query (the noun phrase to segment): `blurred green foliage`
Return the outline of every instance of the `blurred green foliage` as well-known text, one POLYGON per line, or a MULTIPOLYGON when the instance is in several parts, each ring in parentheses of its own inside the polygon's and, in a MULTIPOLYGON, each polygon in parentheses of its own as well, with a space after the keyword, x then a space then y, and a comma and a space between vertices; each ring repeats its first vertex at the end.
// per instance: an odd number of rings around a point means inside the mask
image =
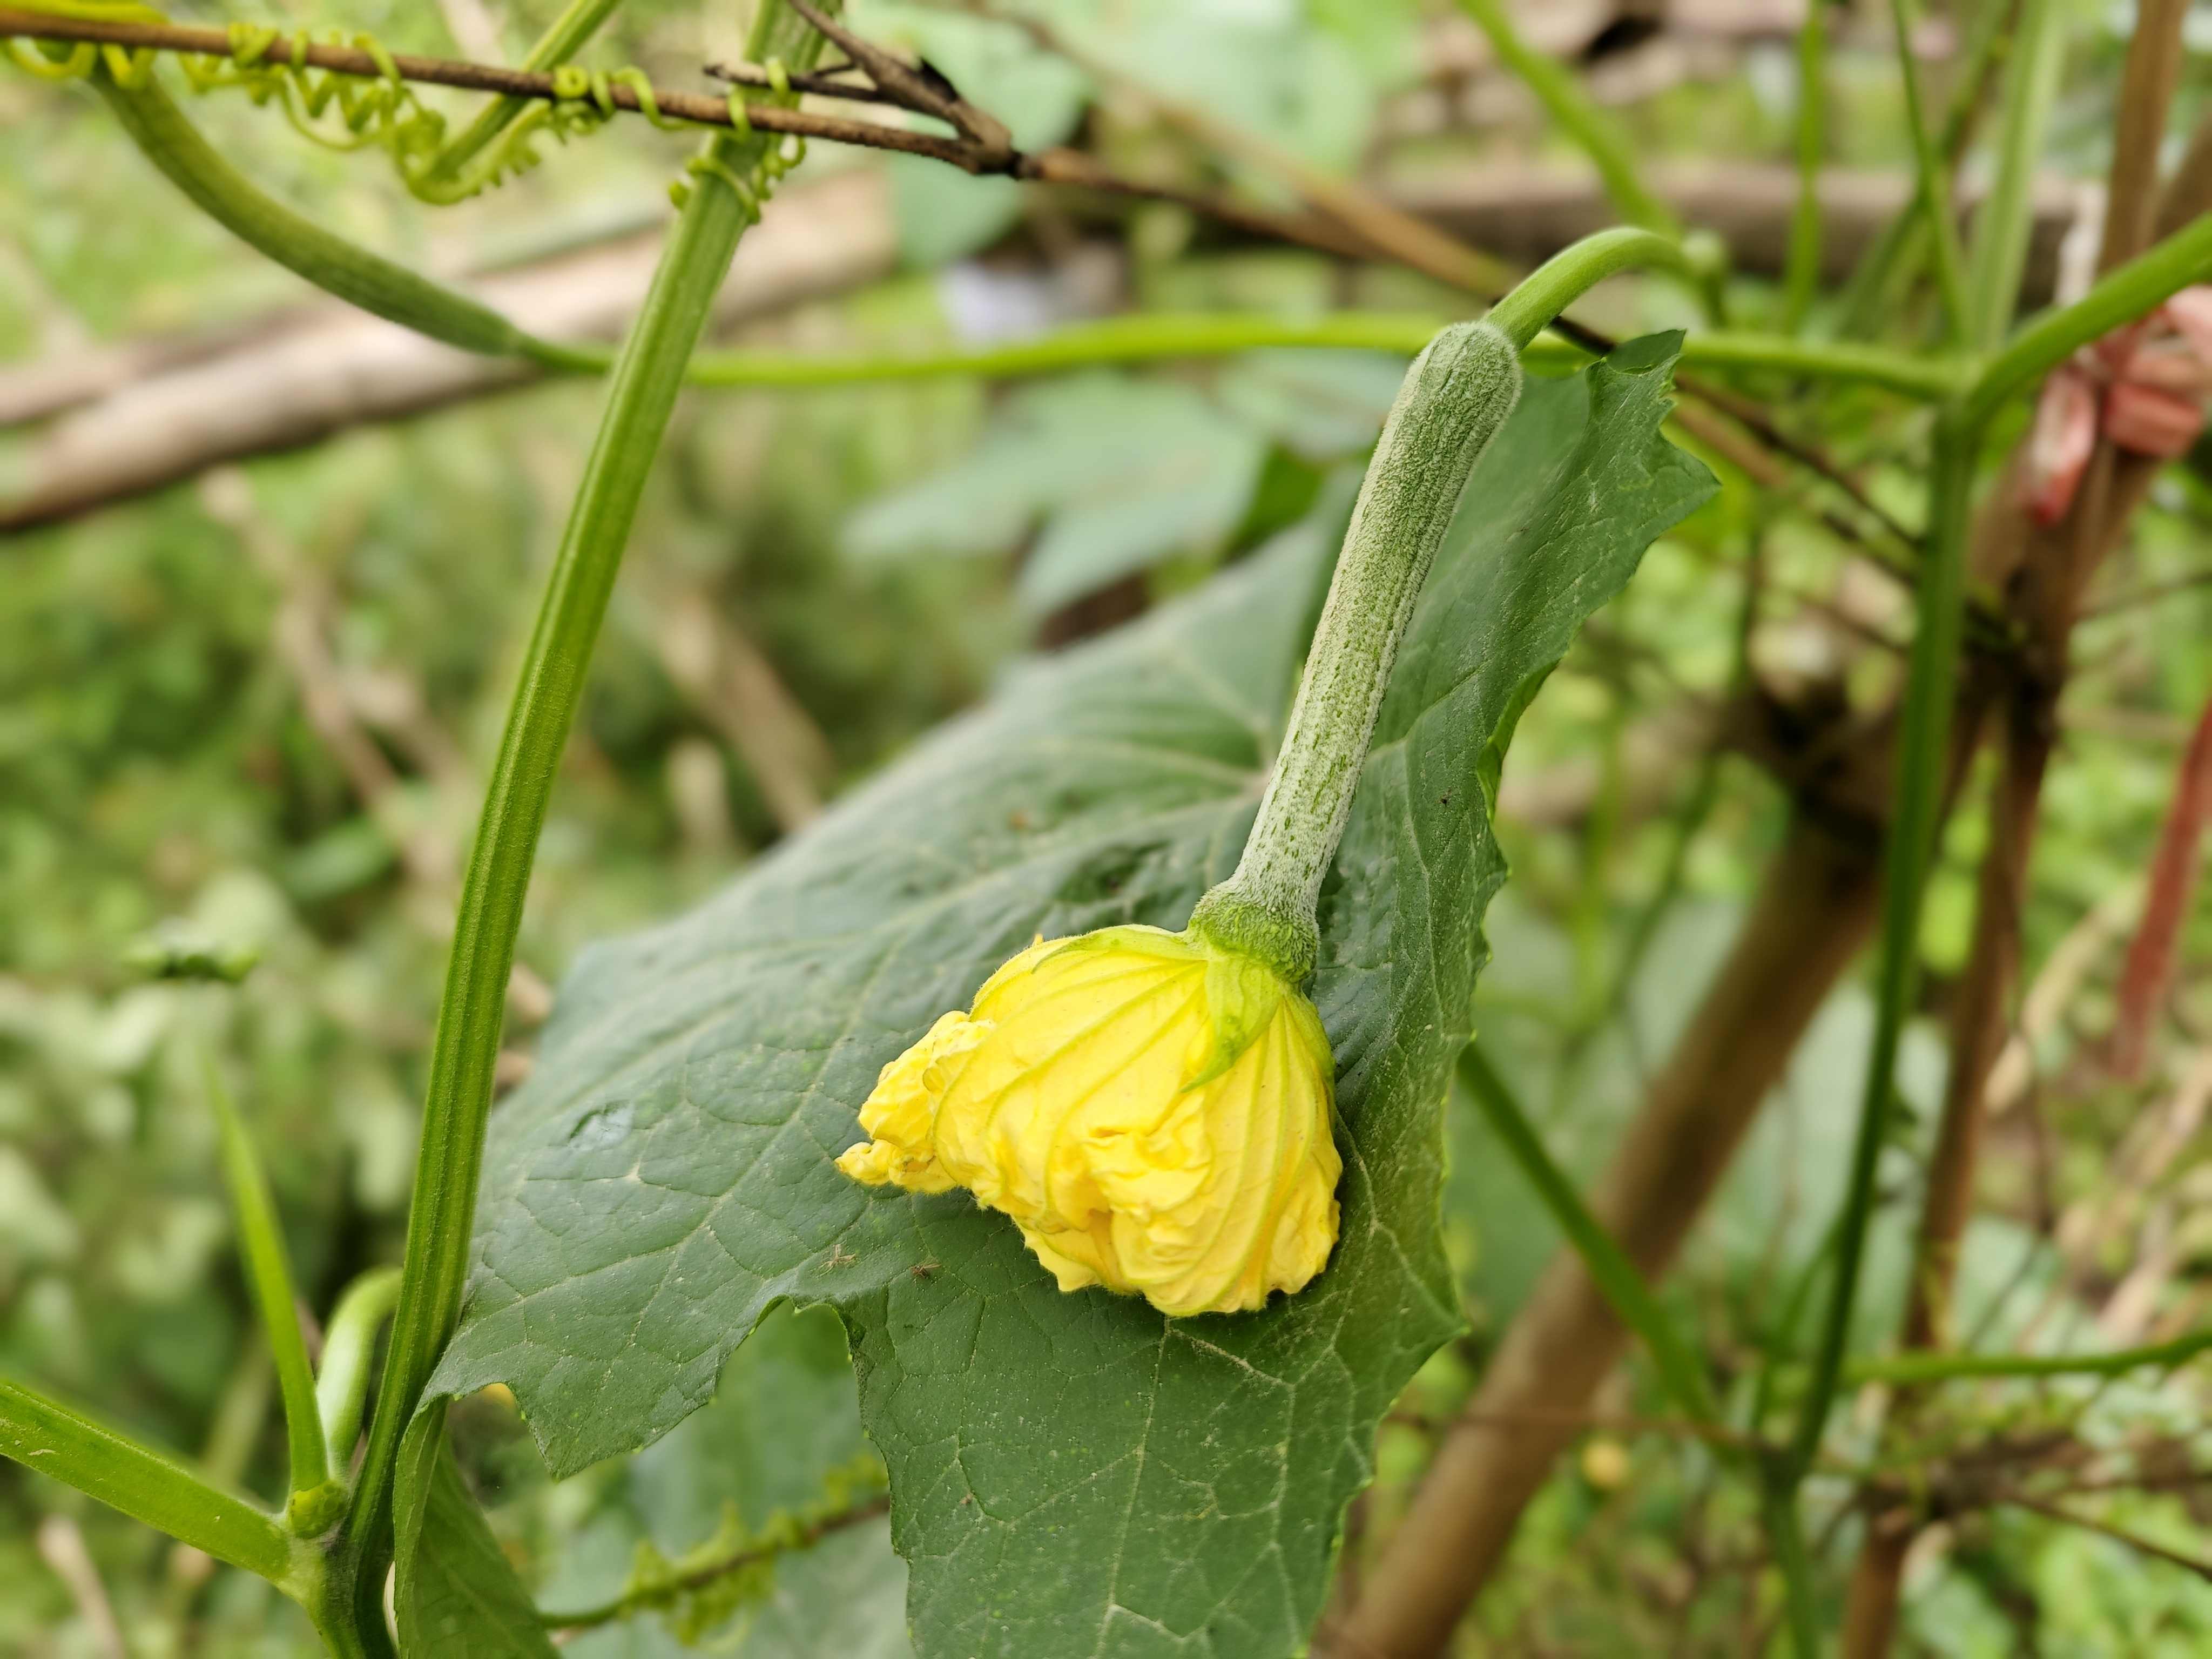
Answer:
MULTIPOLYGON (((594 419, 593 386, 545 386, 276 457, 0 548, 0 1362, 271 1496, 283 1449, 221 1192, 194 1050, 216 1049, 261 1139, 305 1296, 324 1311, 354 1273, 396 1258, 451 890, 517 649, 594 419), (262 955, 234 993, 137 981, 131 943, 171 917, 262 955), (372 801, 307 707, 329 692, 392 778, 372 801), (315 684, 285 639, 317 642, 315 684)), ((665 665, 675 594, 701 592, 759 649, 851 780, 978 697, 1045 611, 1132 574, 1138 602, 1196 580, 1302 511, 1328 471, 1371 441, 1396 366, 1263 353, 1237 362, 999 389, 951 383, 689 399, 650 492, 542 847, 519 959, 548 982, 592 939, 672 913, 774 843, 782 830, 761 784, 665 665), (1085 436, 1097 429, 1135 446, 1102 503, 1085 436)), ((1896 665, 1792 602, 1844 591, 1868 629, 1900 630, 1902 604, 1816 526, 1730 490, 1653 554, 1523 722, 1512 772, 1595 776, 1578 810, 1505 831, 1516 878, 1495 911, 1482 1025, 1571 1171, 1590 1177, 1689 1008, 1784 818, 1777 791, 1730 761, 1643 969, 1620 983, 1622 948, 1668 865, 1687 768, 1638 799, 1626 748, 1643 714, 1718 696, 1735 672, 1746 550, 1756 544, 1767 594, 1753 656, 1768 672, 1813 674, 1849 653, 1851 703, 1874 708, 1896 665)), ((807 1506, 864 1447, 835 1320, 777 1313, 732 1363, 718 1403, 637 1457, 553 1486, 498 1398, 465 1401, 455 1425, 466 1468, 549 1607, 582 1607, 620 1592, 642 1541, 675 1559, 737 1515, 749 1531, 807 1506)), ((0 364, 262 315, 310 295, 174 199, 83 92, 0 75, 0 364)), ((1747 1499, 1692 1442, 1653 1436, 1559 1473, 1524 1524, 1516 1570, 1484 1604, 1470 1640, 1504 1651, 1734 1653, 1774 1610, 1772 1585, 1723 1567, 1758 1528, 1747 1499)), ((1371 159, 1382 112, 1419 77, 1431 19, 1413 0, 1057 4, 1039 8, 1103 64, 1340 171, 1371 159)), ((2025 922, 2031 965, 2140 878, 2190 723, 2212 686, 2212 587, 2115 610, 2082 629, 2025 922)), ((448 270, 506 261, 652 216, 684 143, 626 122, 494 195, 440 216, 419 210, 379 165, 300 144, 240 99, 193 100, 192 119, 285 199, 387 252, 448 270)), ((2212 1590, 2100 1534, 2004 1509, 1970 1520, 1907 1601, 1915 1651, 1948 1656, 2200 1653, 2212 1637, 2212 1590)), ((1667 1295, 1717 1352, 1741 1360, 1813 1249, 1835 1183, 1867 1007, 1850 988, 1830 1006, 1667 1295)), ((0 1653, 71 1659, 102 1650, 35 1540, 46 1516, 81 1527, 135 1654, 307 1653, 306 1626, 256 1579, 200 1571, 158 1537, 0 1466, 0 1653)), ((987 247, 1051 248, 1069 227, 1019 187, 903 163, 892 170, 908 276, 760 325, 750 339, 823 351, 921 349, 964 316, 940 268, 987 247)), ((1451 1411, 1553 1249, 1541 1212, 1459 1112, 1449 1209, 1474 1334, 1431 1364, 1386 1434, 1361 1536, 1385 1533, 1419 1473, 1431 1418, 1451 1411)), ((1212 167, 1089 76, 1012 34, 921 4, 871 0, 862 26, 924 51, 1031 143, 1082 134, 1117 165, 1279 192, 1243 166, 1212 167)), ((2045 1148, 2001 1147, 1965 1273, 1968 1320, 2014 1329, 2053 1284, 2033 1216, 2094 1191, 2152 1086, 2090 1082, 2054 1094, 2045 1148)), ((751 1655, 901 1655, 903 1570, 873 1520, 791 1559, 707 1641, 751 1655)), ((1176 209, 1130 219, 1117 279, 1134 304, 1169 308, 1437 303, 1416 278, 1206 244, 1176 209)), ((1757 49, 1723 79, 1667 87, 1621 112, 1641 147, 1673 157, 1784 155, 1796 94, 1786 56, 1757 49)), ((734 16, 637 0, 587 56, 682 84, 738 38, 734 16)), ((2084 0, 2051 164, 2084 176, 2104 165, 2122 21, 2084 0)), ((2201 1389, 2181 1378, 2076 1395, 1987 1391, 1990 1417, 2070 1415, 2106 1437, 2202 1421, 2201 1389)), ((2108 589, 2122 598, 2201 574, 2212 495, 2179 473, 2165 480, 2108 589)), ((1914 1060, 1913 1131, 1891 1152, 1865 1334, 1889 1329, 1941 1059, 1925 1034, 1914 1060)), ((1975 780, 1949 832, 1925 927, 1934 1010, 1964 957, 1984 818, 1975 780)), ((1868 394, 1824 404, 1819 434, 1910 513, 1911 416, 1868 394)), ((1894 76, 1877 53, 1838 56, 1836 160, 1900 164, 1894 76)), ((230 3, 179 14, 369 29, 396 50, 457 50, 437 7, 230 3)), ((2057 1079, 2110 1020, 2110 950, 2035 1049, 2057 1079)), ((1559 159, 1554 140, 1408 135, 1388 159, 1405 176, 1449 171, 1477 150, 1559 159)), ((2128 1498, 2111 1519, 2192 1552, 2207 1515, 2188 1494, 2128 1498)), ((2187 1040, 2212 1027, 2212 913, 2197 906, 2176 1015, 2187 1040)), ((598 1630, 568 1650, 597 1659, 683 1651, 655 1617, 598 1630)), ((556 0, 517 0, 492 16, 511 53, 552 17, 556 0)), ((1678 321, 1679 295, 1604 295, 1617 325, 1678 321)), ((2170 1302, 2212 1273, 2212 1237, 2181 1232, 2170 1302)), ((2191 119, 2212 81, 2193 34, 2182 106, 2191 119)), ((518 1066, 539 1005, 526 984, 509 1012, 518 1066)), ((0 487, 27 461, 21 435, 0 434, 0 487)), ((1754 321, 1774 296, 1746 281, 1731 298, 1754 321)), ((1660 1409, 1638 1364, 1619 1404, 1660 1409)))

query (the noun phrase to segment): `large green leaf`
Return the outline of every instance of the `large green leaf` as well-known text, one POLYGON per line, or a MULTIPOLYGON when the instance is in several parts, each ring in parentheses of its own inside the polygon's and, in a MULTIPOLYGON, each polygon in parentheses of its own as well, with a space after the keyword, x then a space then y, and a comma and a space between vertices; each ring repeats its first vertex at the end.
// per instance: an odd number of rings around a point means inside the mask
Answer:
POLYGON ((878 1068, 1030 939, 1132 920, 1173 926, 1234 861, 1261 789, 1341 520, 1309 525, 1146 622, 1023 672, 986 709, 951 726, 689 917, 587 954, 566 985, 532 1081, 495 1117, 470 1303, 434 1389, 510 1382, 556 1472, 653 1440, 708 1400, 723 1359, 775 1300, 837 1303, 854 1335, 864 1419, 890 1467, 916 1645, 924 1655, 1283 1654, 1298 1648, 1320 1606, 1341 1505, 1369 1478, 1374 1425, 1418 1364, 1461 1321, 1438 1230, 1442 1098, 1468 1028, 1483 908, 1504 876, 1484 802, 1514 720, 1583 619, 1625 584, 1646 545, 1711 492, 1710 475, 1661 440, 1673 341, 1636 342, 1571 380, 1535 383, 1474 477, 1400 658, 1323 911, 1316 995, 1338 1056, 1345 1224, 1333 1262, 1311 1288, 1255 1315, 1175 1321, 1109 1294, 1059 1295, 1006 1222, 955 1193, 930 1199, 857 1188, 831 1167, 878 1068))
POLYGON ((397 1575, 393 1608, 401 1652, 449 1659, 553 1659, 556 1650, 538 1620, 532 1603, 460 1478, 437 1418, 427 1415, 416 1419, 403 1443, 397 1524, 398 1555, 410 1569, 397 1575))

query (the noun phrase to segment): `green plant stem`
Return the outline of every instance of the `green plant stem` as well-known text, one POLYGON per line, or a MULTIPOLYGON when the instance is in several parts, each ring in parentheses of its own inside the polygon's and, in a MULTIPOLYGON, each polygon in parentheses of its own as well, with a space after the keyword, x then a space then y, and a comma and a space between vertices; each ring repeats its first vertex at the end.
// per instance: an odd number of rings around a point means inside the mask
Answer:
POLYGON ((1592 161, 1615 208, 1631 222, 1677 236, 1680 227, 1671 210, 1643 184, 1630 144, 1611 118, 1594 102, 1571 73, 1557 60, 1534 49, 1516 30, 1501 0, 1460 0, 1461 8, 1482 28, 1502 62, 1530 88, 1552 118, 1592 161))
POLYGON ((1962 418, 1968 428, 1980 428, 2008 399, 2029 389, 2075 350, 2148 313, 2182 289, 2212 277, 2212 215, 2207 215, 2105 275, 2081 299, 2063 308, 2044 313, 2024 325, 1985 364, 1966 395, 1962 418))
POLYGON ((0 1453, 225 1562, 267 1578, 296 1596, 312 1582, 313 1556, 273 1518, 239 1497, 216 1487, 178 1462, 4 1376, 0 1376, 0 1453))
POLYGON ((347 1468, 358 1437, 377 1333, 396 1304, 401 1279, 399 1268, 371 1269, 357 1277, 341 1297, 325 1329, 322 1369, 314 1388, 319 1424, 333 1469, 347 1468))
POLYGON ((291 1492, 300 1495, 315 1491, 328 1480, 330 1471, 316 1401, 315 1382, 300 1322, 296 1295, 281 1225, 263 1167, 244 1121, 224 1085, 212 1054, 202 1054, 204 1086, 218 1126, 222 1169, 236 1214, 240 1250, 274 1360, 287 1431, 291 1492))
MULTIPOLYGON (((567 64, 621 3, 621 0, 573 0, 526 55, 520 67, 530 71, 547 71, 567 64)), ((532 100, 514 96, 499 96, 488 102, 459 136, 441 151, 428 172, 430 181, 450 181, 530 107, 532 100)))
MULTIPOLYGON (((526 648, 464 882, 434 1042, 398 1300, 348 1529, 358 1624, 380 1620, 381 1572, 390 1553, 394 1479, 400 1443, 459 1313, 507 981, 540 829, 622 553, 684 375, 738 240, 757 211, 730 183, 732 177, 762 185, 776 136, 731 134, 709 138, 641 313, 624 344, 609 386, 601 420, 526 648)), ((756 17, 747 55, 759 62, 775 56, 803 70, 817 58, 822 41, 778 0, 768 0, 756 17)))
MULTIPOLYGON (((1879 331, 1885 324, 1929 246, 1929 225, 1923 196, 1916 190, 1901 211, 1893 217, 1860 260, 1847 283, 1842 305, 1841 333, 1851 337, 1879 331)), ((1953 95, 1937 149, 1947 184, 1972 133, 1987 85, 2007 37, 2006 24, 2016 0, 1983 0, 1965 56, 1965 66, 1953 95)), ((1955 241, 1958 228, 1954 214, 1951 230, 1955 241)))
POLYGON ((1990 351, 2006 336, 2016 307, 2032 223, 2032 191, 2063 58, 2064 17, 2057 0, 2022 0, 2006 83, 1996 173, 1988 196, 1976 214, 1966 283, 1967 323, 1963 342, 1971 350, 1990 351))
POLYGON ((1765 1346, 1765 1352, 1755 1380, 1750 1420, 1755 1427, 1763 1427, 1773 1402, 1782 1372, 1793 1356, 1799 1323, 1824 1271, 1832 1261, 1840 1237, 1840 1213, 1832 1222, 1794 1281, 1765 1346))
POLYGON ((1476 1042, 1463 1049, 1458 1063, 1459 1075, 1507 1152, 1534 1188, 1595 1285, 1624 1323, 1641 1338, 1650 1352, 1662 1382, 1678 1408, 1693 1421, 1711 1427, 1721 1421, 1702 1366, 1662 1307, 1641 1273, 1584 1204, 1572 1181, 1557 1166, 1507 1084, 1476 1042))
POLYGON ((1911 21, 1909 0, 1891 0, 1899 67, 1916 167, 1917 195, 1921 211, 1930 229, 1938 287, 1952 338, 1966 337, 1969 311, 1955 219, 1950 204, 1947 167, 1937 150, 1926 118, 1918 71, 1911 47, 1911 21))
POLYGON ((2212 1330, 2199 1330, 2157 1344, 2091 1354, 2032 1355, 1916 1352, 1852 1360, 1845 1373, 1854 1382, 1877 1382, 1909 1386, 1962 1379, 2045 1377, 2068 1376, 2117 1376, 2143 1367, 2178 1367, 2212 1348, 2212 1330))
POLYGON ((1786 1624, 1797 1659, 1817 1659, 1822 1650, 1823 1635, 1812 1566, 1798 1510, 1796 1483, 1765 1471, 1760 1483, 1761 1511, 1773 1558, 1784 1583, 1786 1624))
POLYGON ((1516 349, 1502 331, 1486 322, 1455 324, 1437 333, 1407 371, 1359 490, 1273 769, 1236 871, 1202 897, 1190 917, 1189 929, 1222 947, 1256 957, 1295 986, 1312 975, 1318 947, 1316 902, 1343 832, 1400 641, 1476 463, 1517 404, 1523 378, 1516 349))
MULTIPOLYGON (((773 351, 708 351, 695 356, 688 376, 694 385, 719 387, 824 386, 960 375, 1007 378, 1101 365, 1222 356, 1267 348, 1365 349, 1413 355, 1442 327, 1443 319, 1419 314, 1347 312, 1302 319, 1254 313, 1141 313, 1070 325, 1018 342, 931 353, 825 355, 773 351)), ((1941 400, 1966 386, 1974 366, 1966 360, 1750 332, 1693 331, 1686 336, 1681 361, 1695 368, 1870 385, 1920 400, 1941 400)), ((1523 349, 1523 362, 1533 368, 1566 372, 1589 362, 1589 353, 1556 335, 1539 334, 1523 349)))
POLYGON ((1620 227, 1586 236, 1545 262, 1491 308, 1486 319, 1523 349, 1571 304, 1601 281, 1632 269, 1657 267, 1672 270, 1695 282, 1698 275, 1674 240, 1650 230, 1620 227))
POLYGON ((531 335, 480 303, 358 246, 284 207, 247 180, 206 141, 150 74, 142 85, 123 86, 103 64, 91 80, 140 151, 197 206, 258 251, 324 290, 375 315, 460 349, 484 355, 521 357, 558 370, 592 370, 604 366, 604 349, 568 348, 531 335))
POLYGON ((1784 266, 1784 328, 1792 335, 1801 331, 1818 286, 1822 249, 1823 220, 1818 190, 1819 172, 1825 157, 1826 133, 1826 0, 1809 0, 1797 41, 1798 101, 1796 146, 1798 191, 1792 218, 1784 266))
POLYGON ((2212 216, 2207 216, 2106 276, 2082 300, 2023 327, 1990 362, 1965 395, 1946 405, 1937 417, 1930 472, 1930 522, 1918 592, 1919 614, 1901 723, 1896 802, 1886 854, 1883 923, 1876 987, 1876 1024, 1870 1047, 1863 1102, 1838 1228, 1835 1272, 1812 1374, 1789 1455, 1793 1480, 1809 1468, 1844 1372, 1844 1352, 1891 1105, 1898 1049, 1917 985, 1920 911, 1941 817, 1962 623, 1965 560, 1973 464, 1987 422, 1998 408, 2081 346, 2147 313, 2172 294, 2212 272, 2212 216))
POLYGON ((690 1565, 665 1578, 623 1592, 599 1604, 571 1611, 540 1610, 540 1622, 551 1630, 572 1632, 601 1626, 672 1605, 723 1578, 816 1547, 827 1536, 888 1514, 890 1498, 878 1495, 807 1520, 786 1538, 751 1540, 715 1559, 690 1565))
POLYGON ((1876 1021, 1838 1232, 1835 1267, 1810 1382, 1790 1446, 1788 1468, 1792 1482, 1811 1467, 1838 1387, 1874 1201, 1880 1154, 1887 1140, 1898 1049, 1918 982, 1920 913, 1944 795, 1951 718, 1963 625, 1964 568, 1975 436, 1949 408, 1938 420, 1931 468, 1931 520, 1918 588, 1919 621, 1912 647, 1899 744, 1897 799, 1887 839, 1884 871, 1884 908, 1876 988, 1876 1021))

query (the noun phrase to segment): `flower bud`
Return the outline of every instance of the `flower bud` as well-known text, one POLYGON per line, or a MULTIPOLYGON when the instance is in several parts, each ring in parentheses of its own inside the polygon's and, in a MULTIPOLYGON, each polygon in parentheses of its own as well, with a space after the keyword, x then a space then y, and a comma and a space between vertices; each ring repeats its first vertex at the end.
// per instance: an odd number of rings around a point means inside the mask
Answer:
POLYGON ((1340 1159, 1332 1135, 1334 1059, 1314 1005, 1264 962, 1192 935, 1131 925, 1032 945, 987 981, 969 1014, 950 1013, 883 1071, 859 1118, 871 1137, 837 1160, 854 1179, 927 1193, 959 1186, 1014 1219, 1029 1247, 1066 1291, 1094 1285, 1144 1297, 1170 1316, 1258 1309, 1275 1289, 1295 1292, 1322 1268, 1337 1236, 1340 1159))

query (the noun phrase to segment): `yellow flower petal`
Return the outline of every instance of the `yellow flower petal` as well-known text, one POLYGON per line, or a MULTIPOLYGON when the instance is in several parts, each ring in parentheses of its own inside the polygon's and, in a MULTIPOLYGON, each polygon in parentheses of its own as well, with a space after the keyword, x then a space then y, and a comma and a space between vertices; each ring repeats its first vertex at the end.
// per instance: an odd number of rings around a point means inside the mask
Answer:
POLYGON ((860 1118, 872 1140, 848 1151, 838 1165, 859 1181, 933 1192, 959 1185, 1015 1220, 1030 1249, 1066 1291, 1094 1285, 1143 1296, 1170 1316, 1255 1309, 1275 1290, 1297 1291, 1324 1267, 1337 1235, 1340 1161, 1332 1136, 1334 1059, 1312 1003, 1261 963, 1185 935, 1130 926, 1032 945, 990 977, 968 1015, 949 1014, 883 1073, 860 1118))

